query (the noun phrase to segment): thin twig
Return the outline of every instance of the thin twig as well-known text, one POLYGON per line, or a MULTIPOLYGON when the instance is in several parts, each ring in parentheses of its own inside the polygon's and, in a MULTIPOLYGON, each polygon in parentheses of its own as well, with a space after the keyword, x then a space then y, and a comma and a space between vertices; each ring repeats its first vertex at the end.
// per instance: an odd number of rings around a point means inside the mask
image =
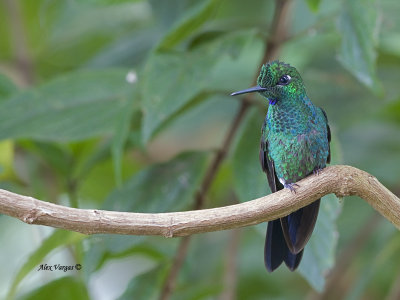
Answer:
POLYGON ((281 45, 285 40, 287 35, 287 29, 286 31, 288 17, 287 16, 289 11, 290 5, 290 0, 275 0, 275 10, 273 19, 269 33, 269 36, 267 40, 267 44, 262 61, 264 63, 277 58, 278 51, 281 45))
POLYGON ((226 259, 226 263, 224 277, 224 288, 222 293, 219 299, 222 300, 232 300, 236 299, 236 295, 235 290, 236 292, 237 272, 237 253, 239 245, 240 235, 240 229, 235 229, 230 232, 230 237, 228 245, 226 252, 227 254, 226 259))
POLYGON ((241 105, 235 117, 232 122, 230 127, 227 133, 223 144, 221 148, 217 152, 205 175, 204 179, 200 188, 195 198, 195 209, 199 209, 203 207, 204 203, 205 196, 207 193, 226 155, 234 137, 248 109, 249 105, 246 101, 242 101, 241 105))
POLYGON ((168 299, 175 287, 176 283, 176 279, 183 264, 187 253, 190 241, 191 236, 187 236, 182 238, 179 245, 170 270, 169 271, 167 278, 162 288, 160 296, 160 300, 164 300, 168 299))
POLYGON ((89 234, 105 233, 135 235, 158 235, 168 237, 185 236, 200 233, 230 229, 253 225, 283 217, 299 209, 328 194, 333 193, 340 197, 356 195, 364 199, 375 209, 398 228, 400 228, 400 199, 385 187, 373 176, 366 172, 350 166, 337 165, 328 167, 322 170, 319 175, 312 175, 298 182, 300 187, 296 189, 296 193, 292 193, 286 189, 248 202, 222 207, 181 212, 163 213, 143 213, 121 212, 87 209, 76 209, 42 201, 29 197, 20 195, 4 190, 0 190, 0 213, 15 217, 29 224, 44 225, 89 234))
POLYGON ((11 35, 13 49, 15 53, 16 66, 20 74, 21 79, 21 83, 25 86, 31 85, 34 81, 34 76, 33 63, 27 47, 26 34, 21 13, 20 2, 13 0, 6 0, 4 2, 7 13, 9 17, 10 25, 10 37, 11 35))

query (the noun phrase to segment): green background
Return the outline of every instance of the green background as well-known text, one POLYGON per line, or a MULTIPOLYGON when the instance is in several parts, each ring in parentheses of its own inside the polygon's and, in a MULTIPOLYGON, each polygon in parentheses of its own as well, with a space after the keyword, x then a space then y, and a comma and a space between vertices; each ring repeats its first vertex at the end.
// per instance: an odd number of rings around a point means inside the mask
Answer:
MULTIPOLYGON (((123 0, 2 0, 0 7, 0 187, 13 192, 72 207, 144 212, 181 211, 191 209, 208 167, 240 106, 240 97, 229 97, 231 92, 249 87, 259 71, 271 32, 275 2, 256 0, 168 0, 133 1, 123 0)), ((396 0, 292 0, 284 17, 285 35, 279 37, 278 58, 296 67, 302 75, 310 98, 327 112, 332 132, 333 164, 349 164, 371 173, 394 193, 400 193, 400 2, 396 0)), ((193 236, 170 299, 232 299, 232 294, 239 299, 398 299, 400 295, 400 233, 361 199, 354 197, 338 199, 331 195, 323 198, 318 222, 298 271, 292 273, 283 267, 269 275, 263 265, 263 248, 266 223, 241 229, 193 236)), ((8 216, 0 216, 0 299, 158 299, 181 240, 176 238, 99 235, 88 236, 41 226, 30 226, 8 216), (80 271, 37 271, 40 264, 73 266, 77 263, 83 265, 80 271)), ((250 200, 268 194, 267 181, 258 163, 260 128, 267 109, 267 101, 254 94, 251 103, 206 197, 204 207, 217 207, 250 200)))

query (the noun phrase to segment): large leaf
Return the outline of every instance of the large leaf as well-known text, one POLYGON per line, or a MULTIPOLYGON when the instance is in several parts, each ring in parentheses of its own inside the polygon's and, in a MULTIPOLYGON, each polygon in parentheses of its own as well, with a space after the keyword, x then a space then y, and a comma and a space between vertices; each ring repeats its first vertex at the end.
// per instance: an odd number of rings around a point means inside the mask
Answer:
MULTIPOLYGON (((233 90, 243 85, 245 87, 249 85, 261 53, 262 45, 256 40, 254 31, 246 31, 222 36, 217 40, 197 48, 189 52, 155 52, 149 59, 144 71, 141 88, 143 101, 143 123, 142 130, 144 143, 148 141, 159 127, 202 92, 225 91, 233 90)), ((201 100, 206 99, 202 96, 201 100)))
POLYGON ((0 104, 0 139, 11 138, 29 138, 52 141, 72 141, 111 133, 115 130, 117 122, 129 103, 132 94, 133 86, 125 81, 126 70, 107 70, 105 71, 84 71, 71 73, 51 81, 39 87, 20 92, 0 104))
MULTIPOLYGON (((166 163, 153 165, 137 173, 120 188, 114 191, 105 202, 104 209, 119 211, 126 211, 155 213, 159 212, 178 211, 189 207, 193 200, 193 196, 200 183, 205 170, 206 153, 186 153, 166 163)), ((89 268, 85 268, 84 272, 97 269, 106 256, 117 256, 118 254, 127 252, 140 244, 149 243, 149 237, 145 236, 101 235, 90 239, 91 243, 91 247, 87 254, 85 259, 89 268)), ((169 248, 175 244, 175 240, 163 240, 157 244, 160 248, 169 248)))
POLYGON ((176 283, 175 299, 215 299, 223 290, 224 285, 223 278, 224 268, 222 267, 226 261, 231 246, 229 238, 233 231, 222 231, 209 233, 205 235, 197 235, 193 236, 190 245, 184 264, 176 283), (197 283, 193 287, 193 282, 197 283))
POLYGON ((122 184, 122 163, 123 153, 124 147, 128 139, 131 122, 135 108, 134 102, 131 102, 127 107, 125 111, 121 115, 121 119, 118 121, 115 132, 112 145, 112 154, 114 166, 114 171, 117 184, 120 185, 122 184))
POLYGON ((6 97, 17 91, 17 87, 15 85, 9 78, 4 75, 0 73, 0 101, 3 101, 1 100, 6 99, 6 97))
POLYGON ((180 210, 188 206, 193 199, 193 195, 197 188, 204 173, 206 153, 186 153, 166 163, 154 165, 136 174, 121 187, 112 193, 105 202, 104 209, 118 211, 146 212, 151 213, 174 211, 180 210))
POLYGON ((117 299, 120 300, 129 299, 146 300, 159 299, 160 294, 163 282, 163 276, 166 272, 166 267, 159 266, 154 268, 148 272, 139 275, 134 277, 130 282, 127 288, 123 294, 117 299))
POLYGON ((163 50, 174 47, 174 46, 187 37, 191 35, 212 16, 221 1, 219 0, 207 0, 191 9, 183 16, 171 30, 161 41, 157 47, 157 50, 163 50))
POLYGON ((38 264, 43 263, 44 258, 52 251, 57 248, 61 246, 70 245, 75 243, 85 238, 86 236, 79 233, 62 230, 56 230, 53 234, 44 241, 40 247, 33 252, 23 266, 21 267, 13 281, 9 291, 8 292, 7 299, 12 299, 20 282, 25 278, 27 274, 33 270, 38 264))
MULTIPOLYGON (((389 291, 388 282, 393 282, 393 286, 397 289, 398 284, 396 280, 398 276, 399 264, 398 253, 400 249, 400 236, 394 226, 389 221, 385 220, 378 225, 372 234, 369 242, 367 246, 369 252, 355 259, 362 261, 359 265, 359 274, 350 285, 350 289, 345 297, 341 297, 346 300, 354 300, 367 298, 369 288, 375 285, 379 289, 384 288, 384 292, 388 292, 387 299, 397 299, 397 296, 391 298, 393 291, 389 291)), ((366 249, 362 251, 367 252, 366 249)))
POLYGON ((143 63, 149 51, 158 41, 161 35, 161 30, 158 28, 150 28, 152 29, 134 31, 119 38, 104 47, 93 56, 84 66, 95 68, 103 67, 119 66, 124 67, 128 65, 131 67, 143 63))
POLYGON ((243 129, 233 156, 234 186, 236 192, 241 202, 244 202, 264 196, 270 193, 266 175, 263 172, 259 160, 259 155, 261 131, 261 127, 264 121, 262 114, 258 110, 253 109, 246 118, 245 124, 243 129))
POLYGON ((72 299, 81 300, 89 300, 90 298, 87 290, 85 285, 79 279, 72 277, 68 276, 50 282, 29 293, 29 294, 21 298, 24 300, 34 300, 39 299, 44 300, 48 299, 49 300, 55 299, 60 300, 68 300, 72 299))
MULTIPOLYGON (((210 233, 206 235, 197 235, 192 238, 188 252, 183 266, 176 281, 176 287, 173 294, 173 299, 207 299, 211 297, 217 297, 221 292, 223 288, 221 263, 226 256, 227 249, 229 246, 228 231, 210 233), (210 255, 210 249, 212 249, 212 255, 210 255), (197 283, 193 287, 193 282, 197 283)), ((135 277, 131 281, 127 289, 120 299, 154 299, 158 298, 166 275, 173 266, 170 264, 166 265, 161 262, 157 267, 135 277)))
POLYGON ((299 271, 307 280, 313 288, 320 292, 323 290, 325 283, 325 277, 328 272, 334 265, 336 253, 336 249, 338 234, 336 230, 336 220, 341 208, 341 206, 338 200, 334 195, 330 194, 322 198, 318 218, 312 235, 305 249, 302 261, 299 267, 299 271))
POLYGON ((354 0, 352 1, 343 1, 342 12, 338 22, 338 28, 341 34, 342 38, 339 54, 339 59, 343 66, 361 82, 374 91, 378 93, 382 93, 382 89, 376 77, 376 68, 375 64, 376 58, 376 53, 375 49, 377 42, 377 22, 378 10, 375 0, 354 0))
POLYGON ((37 37, 41 39, 45 38, 45 45, 38 50, 39 73, 47 75, 54 74, 54 70, 80 66, 95 55, 97 51, 106 45, 110 45, 112 40, 128 33, 134 28, 139 25, 150 21, 151 15, 151 11, 148 4, 144 1, 138 1, 122 3, 115 3, 111 5, 99 5, 90 1, 72 1, 70 2, 61 2, 56 5, 44 5, 42 11, 49 12, 40 18, 40 25, 37 20, 31 26, 42 34, 37 37), (52 16, 48 10, 55 8, 57 8, 52 16))

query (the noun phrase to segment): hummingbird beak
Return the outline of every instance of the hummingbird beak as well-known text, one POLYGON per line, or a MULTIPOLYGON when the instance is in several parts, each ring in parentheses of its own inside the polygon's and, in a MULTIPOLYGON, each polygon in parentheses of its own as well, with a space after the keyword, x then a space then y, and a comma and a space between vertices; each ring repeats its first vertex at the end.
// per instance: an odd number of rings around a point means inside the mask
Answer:
POLYGON ((268 88, 263 88, 259 86, 256 86, 243 90, 232 93, 231 96, 234 96, 247 93, 260 92, 268 90, 266 89, 268 88))

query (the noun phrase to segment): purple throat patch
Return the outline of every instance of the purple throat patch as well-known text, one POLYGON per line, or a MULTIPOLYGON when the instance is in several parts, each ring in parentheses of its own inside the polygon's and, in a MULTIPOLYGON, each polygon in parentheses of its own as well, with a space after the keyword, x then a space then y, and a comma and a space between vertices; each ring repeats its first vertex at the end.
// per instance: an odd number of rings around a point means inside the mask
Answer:
POLYGON ((269 100, 269 104, 271 105, 275 105, 277 101, 276 99, 267 99, 269 100))

